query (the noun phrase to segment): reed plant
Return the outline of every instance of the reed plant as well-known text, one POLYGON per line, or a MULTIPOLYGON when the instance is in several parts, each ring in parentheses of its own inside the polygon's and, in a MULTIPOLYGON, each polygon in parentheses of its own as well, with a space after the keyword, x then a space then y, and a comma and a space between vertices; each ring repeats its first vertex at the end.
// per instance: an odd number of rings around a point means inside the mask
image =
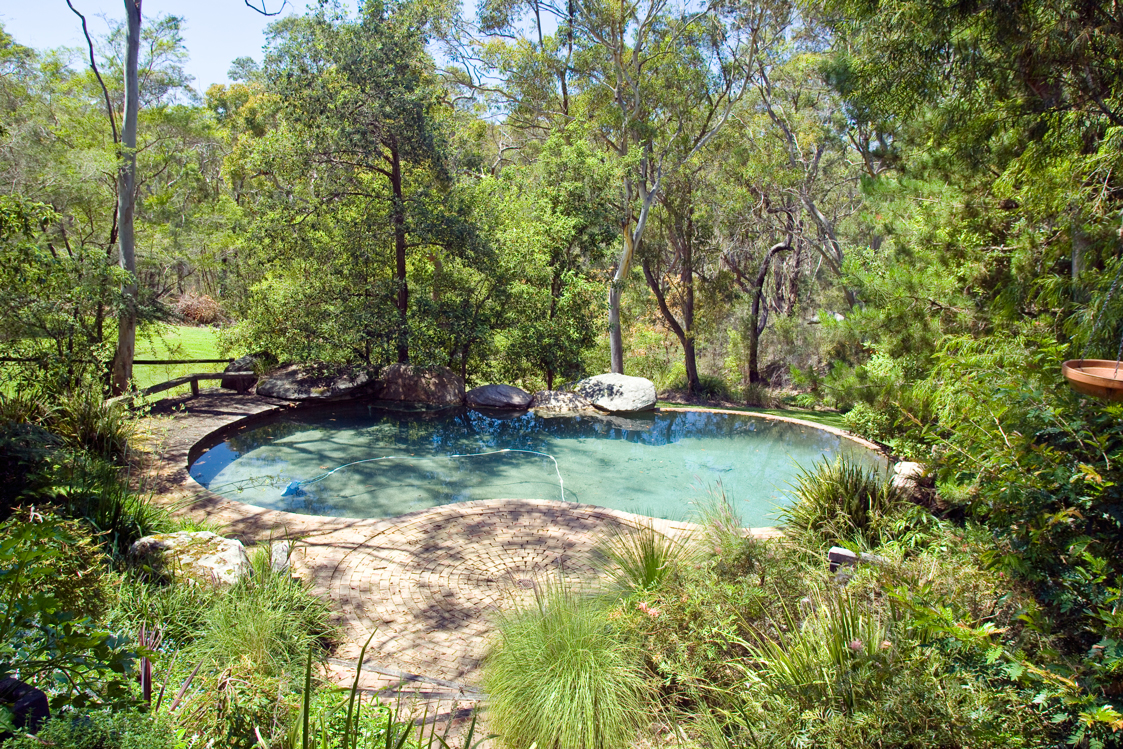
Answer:
POLYGON ((555 749, 613 749, 630 745, 650 708, 648 688, 642 671, 640 654, 627 644, 614 627, 608 611, 597 598, 577 596, 559 582, 540 585, 534 606, 509 612, 500 622, 498 638, 484 665, 484 684, 489 696, 489 727, 499 735, 505 746, 521 749, 535 745, 555 749))
POLYGON ((658 531, 649 523, 635 529, 613 526, 598 546, 599 556, 605 560, 607 573, 615 590, 630 595, 652 591, 660 587, 667 578, 676 574, 692 558, 692 547, 687 542, 674 539, 658 531))
POLYGON ((854 712, 862 701, 876 697, 879 684, 891 676, 897 652, 891 637, 890 627, 884 616, 843 593, 819 592, 805 599, 809 611, 802 623, 788 611, 786 626, 787 635, 778 639, 763 637, 756 643, 744 642, 757 668, 745 671, 752 679, 764 680, 772 689, 784 692, 804 708, 828 707, 854 712))
POLYGON ((801 469, 793 486, 794 502, 780 510, 780 519, 786 531, 813 547, 843 542, 853 542, 865 547, 878 545, 893 516, 908 505, 902 492, 892 484, 887 473, 841 455, 833 461, 821 461, 809 469, 801 469))

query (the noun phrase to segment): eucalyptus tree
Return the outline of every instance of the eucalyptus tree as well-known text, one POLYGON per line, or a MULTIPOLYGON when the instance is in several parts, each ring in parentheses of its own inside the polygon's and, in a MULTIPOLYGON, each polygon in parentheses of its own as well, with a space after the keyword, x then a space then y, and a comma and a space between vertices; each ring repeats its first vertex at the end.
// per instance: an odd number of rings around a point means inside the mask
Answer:
POLYGON ((717 269, 712 204, 708 194, 713 187, 713 180, 708 178, 708 169, 700 165, 693 165, 666 180, 655 215, 654 232, 650 231, 638 254, 645 279, 665 324, 673 332, 682 348, 688 394, 701 390, 697 364, 695 319, 698 281, 717 269))
POLYGON ((137 314, 137 299, 135 234, 136 182, 137 112, 140 105, 138 67, 141 36, 141 0, 125 0, 127 29, 123 70, 124 96, 117 187, 118 206, 117 211, 118 253, 120 267, 128 276, 123 288, 123 302, 118 319, 118 339, 111 370, 111 390, 116 395, 123 393, 131 381, 136 338, 137 314))
POLYGON ((545 128, 560 119, 585 118, 595 122, 594 137, 611 155, 620 173, 616 201, 622 244, 609 287, 609 329, 612 371, 623 371, 623 351, 620 324, 621 291, 665 180, 692 161, 725 124, 733 108, 749 88, 754 66, 776 46, 791 21, 791 7, 785 2, 748 2, 719 0, 677 8, 667 0, 637 0, 630 2, 575 0, 563 4, 490 2, 483 5, 485 29, 494 35, 476 48, 502 83, 484 86, 491 92, 500 91, 500 101, 514 102, 508 109, 514 120, 545 128), (537 38, 538 22, 530 30, 520 25, 518 12, 529 7, 538 19, 544 9, 553 16, 557 33, 537 38))
MULTIPOLYGON (((330 15, 322 9, 307 17, 284 19, 273 26, 273 46, 267 57, 265 73, 272 92, 280 99, 283 118, 294 127, 311 178, 306 195, 308 214, 322 212, 340 201, 357 200, 366 207, 358 210, 385 216, 390 224, 393 259, 392 294, 397 317, 394 333, 397 361, 409 362, 409 304, 408 258, 410 249, 426 242, 407 217, 411 207, 424 207, 410 199, 410 180, 415 178, 417 190, 442 179, 436 118, 442 95, 432 74, 432 63, 425 51, 424 19, 416 5, 372 2, 365 4, 357 22, 330 15)), ((376 232, 371 239, 372 245, 385 235, 376 232)))

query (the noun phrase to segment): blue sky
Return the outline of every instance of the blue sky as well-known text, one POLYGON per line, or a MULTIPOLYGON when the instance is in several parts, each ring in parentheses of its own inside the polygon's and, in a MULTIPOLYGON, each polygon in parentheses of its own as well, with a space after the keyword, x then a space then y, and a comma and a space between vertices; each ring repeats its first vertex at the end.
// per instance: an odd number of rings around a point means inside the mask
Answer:
MULTIPOLYGON (((265 27, 274 19, 265 17, 247 7, 242 0, 143 0, 142 13, 145 18, 163 14, 179 15, 185 19, 184 38, 190 58, 185 70, 195 78, 193 87, 202 94, 210 84, 228 82, 227 71, 232 59, 246 55, 261 62, 265 27)), ((38 49, 66 46, 85 46, 79 19, 71 12, 64 0, 0 0, 0 22, 18 43, 38 49)), ((124 0, 71 0, 75 7, 86 16, 93 36, 105 33, 109 26, 101 16, 111 19, 124 19, 124 0)), ((304 12, 305 0, 285 5, 283 14, 304 12)), ((267 10, 274 11, 281 5, 282 0, 265 0, 267 10)), ((345 0, 352 12, 356 9, 356 0, 345 0)))

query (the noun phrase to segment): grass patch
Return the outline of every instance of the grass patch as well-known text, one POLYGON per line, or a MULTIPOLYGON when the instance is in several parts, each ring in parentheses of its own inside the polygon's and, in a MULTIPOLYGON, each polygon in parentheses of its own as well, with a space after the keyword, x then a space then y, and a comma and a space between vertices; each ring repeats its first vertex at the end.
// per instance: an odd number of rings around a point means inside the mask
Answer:
MULTIPOLYGON (((218 329, 206 326, 169 325, 161 327, 158 333, 137 340, 136 359, 205 359, 222 358, 218 348, 218 329)), ((222 371, 224 364, 188 364, 184 365, 134 365, 134 380, 138 388, 142 389, 178 377, 199 372, 211 372, 222 371)), ((189 393, 191 386, 185 385, 161 393, 160 398, 189 393)))

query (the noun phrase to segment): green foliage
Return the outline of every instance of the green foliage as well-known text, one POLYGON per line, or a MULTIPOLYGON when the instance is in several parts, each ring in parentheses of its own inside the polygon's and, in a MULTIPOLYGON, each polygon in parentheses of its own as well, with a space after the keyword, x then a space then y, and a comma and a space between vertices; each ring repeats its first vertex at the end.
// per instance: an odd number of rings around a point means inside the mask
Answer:
POLYGON ((9 740, 2 745, 7 749, 41 749, 44 745, 60 749, 180 749, 184 743, 166 715, 140 712, 134 709, 108 712, 70 713, 55 716, 48 720, 35 737, 18 737, 9 740))
POLYGON ((666 578, 676 574, 682 565, 690 563, 690 549, 686 542, 671 538, 658 531, 651 525, 645 525, 635 529, 625 529, 615 525, 598 548, 607 563, 607 572, 614 585, 621 591, 630 596, 639 595, 659 588, 666 578))
POLYGON ((192 662, 202 661, 217 674, 231 667, 244 675, 276 676, 295 671, 313 644, 326 644, 332 634, 327 605, 309 590, 307 584, 284 573, 271 570, 269 548, 264 546, 254 550, 251 560, 253 571, 215 598, 201 618, 201 626, 186 653, 192 662))
POLYGON ((906 500, 884 472, 841 455, 833 461, 823 461, 808 469, 802 469, 793 488, 794 501, 780 510, 780 518, 785 529, 815 547, 842 542, 856 543, 863 547, 877 545, 890 530, 893 516, 905 510, 906 500))
POLYGON ((5 592, 0 604, 0 675, 8 676, 18 669, 20 677, 47 691, 53 710, 68 707, 128 706, 136 702, 133 669, 143 650, 98 625, 91 616, 100 613, 106 594, 99 553, 78 525, 51 516, 19 514, 0 525, 0 589, 5 592))
POLYGON ((536 606, 507 614, 500 625, 499 637, 484 663, 484 685, 490 697, 488 712, 489 727, 501 736, 506 747, 547 746, 565 749, 625 746, 633 740, 645 716, 646 685, 640 670, 638 654, 619 637, 608 617, 608 612, 597 600, 569 593, 559 584, 540 585, 536 606))
POLYGON ((899 667, 888 624, 881 620, 878 612, 868 610, 853 598, 832 593, 820 594, 806 600, 814 612, 800 623, 789 615, 786 628, 793 634, 779 642, 766 638, 757 643, 749 643, 750 658, 758 661, 751 677, 768 684, 769 688, 787 694, 799 709, 838 710, 852 713, 865 703, 878 701, 884 683, 899 667))

